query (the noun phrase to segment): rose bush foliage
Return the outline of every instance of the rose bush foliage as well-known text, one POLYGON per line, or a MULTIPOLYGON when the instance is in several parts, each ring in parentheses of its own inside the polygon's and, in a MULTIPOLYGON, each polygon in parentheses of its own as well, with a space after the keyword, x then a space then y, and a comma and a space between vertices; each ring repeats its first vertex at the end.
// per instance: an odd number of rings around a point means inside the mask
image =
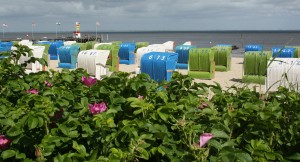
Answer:
MULTIPOLYGON (((17 59, 31 50, 23 46, 17 46, 18 50, 3 54, 7 57, 0 60, 0 136, 6 138, 5 147, 1 147, 0 154, 1 161, 291 161, 300 159, 299 132, 300 116, 300 97, 299 93, 282 88, 270 95, 261 95, 245 87, 241 88, 233 86, 224 91, 219 84, 207 85, 203 83, 196 83, 190 78, 175 72, 171 81, 158 83, 150 79, 148 75, 142 74, 132 77, 128 73, 118 72, 97 81, 88 80, 89 76, 84 69, 68 70, 64 69, 60 72, 51 70, 28 74, 24 72, 25 65, 17 65, 17 59)), ((32 58, 28 63, 37 59, 32 58)), ((43 60, 37 60, 44 64, 43 60)))

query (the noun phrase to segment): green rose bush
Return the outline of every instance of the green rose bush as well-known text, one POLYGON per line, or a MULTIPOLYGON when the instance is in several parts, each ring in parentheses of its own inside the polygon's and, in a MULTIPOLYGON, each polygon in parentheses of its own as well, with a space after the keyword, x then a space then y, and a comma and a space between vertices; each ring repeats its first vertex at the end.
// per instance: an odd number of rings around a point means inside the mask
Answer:
POLYGON ((71 71, 64 69, 60 72, 52 70, 29 74, 25 73, 26 64, 35 61, 45 64, 43 59, 32 58, 23 64, 18 64, 18 59, 23 55, 30 54, 30 49, 25 46, 16 46, 17 50, 1 53, 0 74, 0 161, 127 161, 291 161, 300 159, 299 133, 300 117, 300 94, 281 87, 278 91, 268 95, 261 95, 247 88, 229 87, 227 91, 222 89, 219 84, 209 85, 202 83, 196 83, 190 78, 175 72, 171 81, 158 83, 154 81, 146 74, 142 74, 132 77, 128 73, 118 72, 99 81, 92 77, 83 69, 78 69, 71 71))

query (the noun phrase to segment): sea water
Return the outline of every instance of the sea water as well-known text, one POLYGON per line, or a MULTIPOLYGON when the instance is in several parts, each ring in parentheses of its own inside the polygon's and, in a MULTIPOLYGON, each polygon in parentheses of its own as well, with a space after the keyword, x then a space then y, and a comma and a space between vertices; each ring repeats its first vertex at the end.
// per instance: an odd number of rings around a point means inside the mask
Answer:
MULTIPOLYGON (((218 44, 229 44, 237 46, 240 49, 236 50, 233 50, 233 56, 243 56, 243 50, 245 45, 250 44, 259 44, 264 46, 264 50, 270 50, 274 47, 281 47, 286 45, 291 46, 300 46, 300 31, 150 31, 128 32, 99 32, 98 30, 97 36, 102 38, 103 42, 119 41, 126 42, 148 42, 151 44, 159 44, 163 43, 167 41, 174 41, 176 45, 180 45, 187 41, 192 41, 192 44, 200 48, 208 48, 218 44)), ((36 33, 16 32, 12 32, 4 33, 5 35, 0 36, 0 39, 4 40, 27 39, 41 40, 46 39, 55 39, 56 37, 63 38, 72 37, 72 31, 68 32, 57 32, 57 36, 55 32, 42 32, 36 33)), ((94 32, 81 32, 82 37, 95 37, 96 33, 94 32)))

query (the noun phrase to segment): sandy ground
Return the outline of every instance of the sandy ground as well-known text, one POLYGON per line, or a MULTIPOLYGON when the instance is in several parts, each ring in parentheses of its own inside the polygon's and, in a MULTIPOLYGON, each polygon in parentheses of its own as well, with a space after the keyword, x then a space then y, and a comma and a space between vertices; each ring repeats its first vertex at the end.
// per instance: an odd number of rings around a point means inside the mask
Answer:
MULTIPOLYGON (((263 92, 265 91, 265 87, 264 85, 252 84, 248 84, 242 83, 243 67, 243 58, 239 57, 232 57, 231 64, 231 70, 227 72, 220 72, 216 71, 215 74, 215 78, 210 80, 202 79, 195 79, 195 82, 202 82, 208 84, 216 84, 213 82, 218 82, 222 87, 225 90, 229 88, 230 86, 234 85, 240 87, 247 86, 252 89, 255 89, 256 91, 263 92)), ((136 63, 132 65, 120 64, 119 69, 120 71, 132 73, 132 75, 135 75, 135 71, 137 67, 136 63)), ((51 60, 48 69, 61 70, 58 66, 58 61, 56 60, 51 60)), ((179 69, 175 69, 178 71, 182 74, 187 74, 187 70, 179 69)))

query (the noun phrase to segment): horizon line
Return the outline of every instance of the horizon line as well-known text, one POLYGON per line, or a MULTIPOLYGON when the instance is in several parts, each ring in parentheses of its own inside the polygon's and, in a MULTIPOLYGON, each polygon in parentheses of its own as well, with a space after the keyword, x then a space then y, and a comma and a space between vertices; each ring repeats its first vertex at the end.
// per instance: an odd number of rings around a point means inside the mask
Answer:
MULTIPOLYGON (((269 29, 263 29, 261 30, 107 30, 97 31, 98 33, 109 32, 116 32, 114 33, 123 32, 129 32, 127 33, 134 32, 300 32, 300 30, 295 30, 279 29, 275 30, 269 29)), ((56 31, 50 31, 46 30, 48 31, 35 31, 35 33, 52 33, 56 31)), ((8 31, 5 33, 13 33, 28 32, 30 31, 8 31)), ((73 33, 74 31, 69 30, 66 30, 62 31, 58 31, 58 33, 66 32, 70 32, 73 33)), ((96 32, 92 30, 86 30, 84 31, 79 31, 82 32, 96 32)))

